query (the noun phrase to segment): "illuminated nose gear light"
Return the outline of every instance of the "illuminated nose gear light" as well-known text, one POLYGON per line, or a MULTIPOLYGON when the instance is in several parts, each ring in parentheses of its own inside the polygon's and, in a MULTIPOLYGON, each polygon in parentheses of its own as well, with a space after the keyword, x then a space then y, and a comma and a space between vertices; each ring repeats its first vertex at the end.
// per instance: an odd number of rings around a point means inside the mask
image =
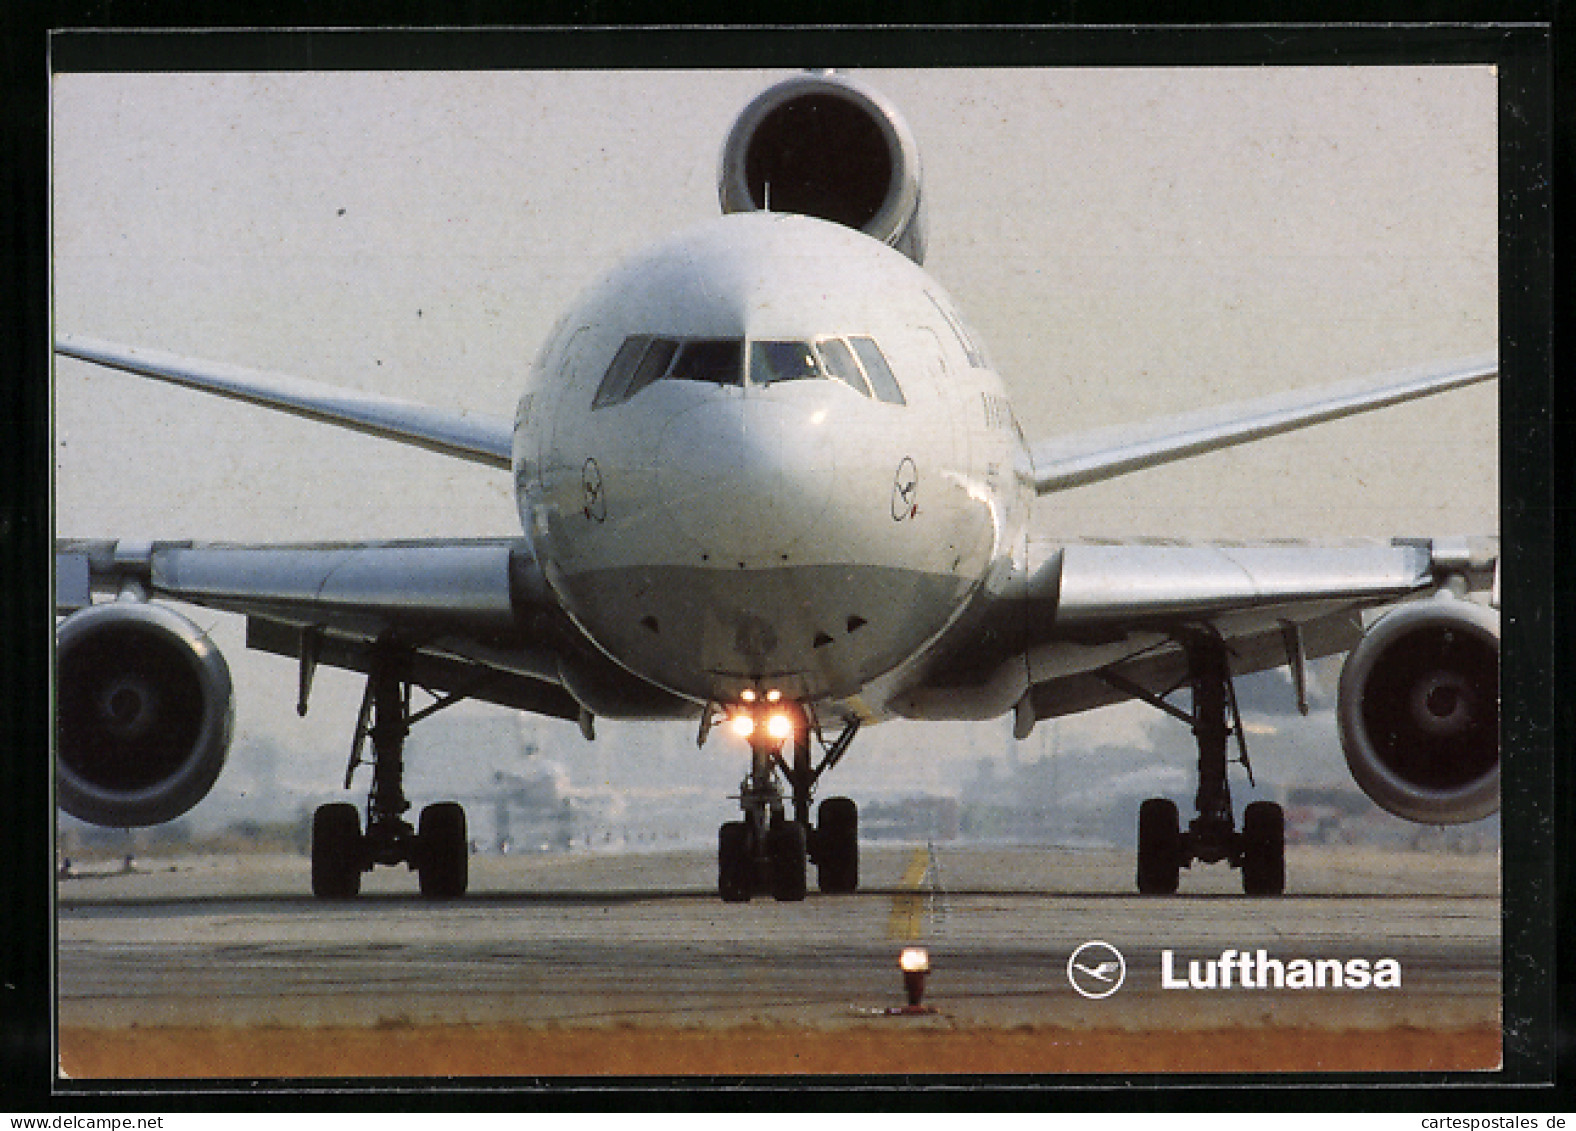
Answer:
MULTIPOLYGON (((794 732, 794 719, 791 712, 781 708, 768 712, 761 702, 763 695, 756 688, 745 688, 739 693, 740 705, 734 708, 727 723, 738 737, 750 739, 762 733, 774 741, 787 740, 794 732)), ((765 703, 780 704, 783 698, 782 692, 776 688, 764 692, 765 703)))

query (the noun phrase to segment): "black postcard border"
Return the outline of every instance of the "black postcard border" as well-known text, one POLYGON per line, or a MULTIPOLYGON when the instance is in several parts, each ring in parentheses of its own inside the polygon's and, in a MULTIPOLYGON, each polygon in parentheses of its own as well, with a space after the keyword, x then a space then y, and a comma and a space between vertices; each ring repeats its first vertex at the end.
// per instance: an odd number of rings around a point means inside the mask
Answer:
MULTIPOLYGON (((0 904, 14 910, 0 936, 0 1096, 7 1105, 102 1101, 192 1111, 261 1094, 318 1108, 386 1099, 403 1107, 451 1108, 465 1092, 503 1101, 525 1089, 552 1106, 596 1106, 615 1097, 686 1095, 689 1105, 729 1107, 741 1088, 760 1094, 827 1094, 892 1110, 1060 1092, 1059 1103, 1112 1105, 1114 1088, 1144 1108, 1229 1090, 1232 1107, 1285 1108, 1292 1096, 1318 1107, 1360 1083, 1373 1103, 1406 1108, 1524 1100, 1547 1106, 1558 1058, 1568 1067, 1575 1038, 1569 1008, 1557 1019, 1555 986, 1570 991, 1576 971, 1556 932, 1569 917, 1572 707, 1558 692, 1572 672, 1572 570, 1559 548, 1576 546, 1570 494, 1570 393, 1553 381, 1555 309, 1568 316, 1569 283, 1555 275, 1554 181, 1570 167, 1566 85, 1556 83, 1554 10, 1532 5, 1325 5, 1314 23, 1263 20, 1117 23, 1120 11, 1102 10, 1103 24, 1080 22, 1085 10, 1067 4, 1053 23, 984 25, 937 18, 923 24, 892 24, 871 8, 841 8, 864 17, 859 24, 712 25, 698 10, 689 24, 652 26, 589 6, 568 6, 564 25, 520 27, 503 5, 462 5, 468 29, 440 27, 457 16, 439 4, 380 5, 400 26, 362 27, 367 5, 267 4, 268 28, 242 10, 217 17, 194 4, 57 4, 33 24, 7 16, 3 164, 8 194, 1 260, 20 267, 4 273, 5 443, 0 446, 0 557, 6 579, 0 615, 0 731, 9 746, 0 762, 0 794, 6 805, 0 904), (1389 1076, 905 1078, 452 1081, 397 1084, 340 1081, 94 1088, 54 1080, 52 783, 48 765, 51 562, 47 130, 48 74, 65 70, 665 67, 1280 65, 1491 63, 1500 68, 1500 273, 1502 522, 1505 618, 1502 663, 1505 1067, 1498 1073, 1389 1076)), ((979 17, 976 4, 942 12, 979 17)))

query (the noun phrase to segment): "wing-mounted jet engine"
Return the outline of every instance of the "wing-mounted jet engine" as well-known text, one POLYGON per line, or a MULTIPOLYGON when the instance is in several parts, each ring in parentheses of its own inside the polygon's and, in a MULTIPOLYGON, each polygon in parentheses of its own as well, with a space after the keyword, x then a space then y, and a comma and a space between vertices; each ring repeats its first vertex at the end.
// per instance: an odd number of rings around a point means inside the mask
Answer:
POLYGON ((137 827, 159 824, 183 815, 207 795, 222 769, 231 738, 233 714, 232 686, 228 665, 217 648, 192 622, 165 606, 137 600, 122 600, 91 606, 72 613, 60 624, 57 636, 58 751, 57 784, 59 806, 75 817, 104 827, 137 827))
POLYGON ((723 148, 718 191, 723 213, 767 211, 807 215, 860 230, 922 264, 925 251, 917 145, 904 119, 882 95, 860 82, 828 72, 799 75, 773 86, 754 99, 735 120, 723 148))
POLYGON ((1482 819, 1497 810, 1499 799, 1498 613, 1493 609, 1444 594, 1431 599, 1400 606, 1379 618, 1349 655, 1342 670, 1337 707, 1342 746, 1354 779, 1374 802, 1391 813, 1416 822, 1453 825, 1482 819))

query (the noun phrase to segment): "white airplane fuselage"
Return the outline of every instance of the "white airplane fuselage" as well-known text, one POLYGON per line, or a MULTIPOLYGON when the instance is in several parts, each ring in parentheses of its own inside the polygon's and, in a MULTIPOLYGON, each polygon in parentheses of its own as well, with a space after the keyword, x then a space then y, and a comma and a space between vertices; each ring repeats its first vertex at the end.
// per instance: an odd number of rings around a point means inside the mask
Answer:
POLYGON ((532 367, 515 419, 513 469, 518 510, 550 586, 581 630, 621 667, 694 703, 735 703, 749 688, 804 701, 840 700, 860 714, 882 713, 865 692, 916 657, 957 618, 976 589, 1021 546, 1032 497, 1026 449, 999 379, 938 283, 902 254, 859 232, 803 216, 743 212, 706 223, 634 257, 587 292, 558 323, 532 367))

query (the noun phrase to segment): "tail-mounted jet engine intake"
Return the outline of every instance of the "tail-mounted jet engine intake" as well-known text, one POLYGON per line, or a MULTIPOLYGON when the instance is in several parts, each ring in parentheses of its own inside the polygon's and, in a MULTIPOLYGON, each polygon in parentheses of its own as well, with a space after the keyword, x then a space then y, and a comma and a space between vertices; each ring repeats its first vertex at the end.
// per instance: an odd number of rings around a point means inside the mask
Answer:
POLYGON ((223 766, 231 737, 233 712, 231 676, 225 659, 209 639, 190 621, 166 607, 137 601, 117 601, 83 608, 66 618, 57 629, 57 788, 59 805, 74 817, 105 827, 138 827, 166 822, 184 814, 209 792, 223 766))
POLYGON ((807 215, 858 229, 922 264, 924 251, 918 150, 907 124, 885 97, 858 81, 839 75, 818 72, 796 76, 773 86, 749 103, 733 124, 723 149, 718 190, 723 213, 770 211, 807 215))
POLYGON ((1396 608, 1379 619, 1349 655, 1340 678, 1337 711, 1343 750, 1355 781, 1374 802, 1391 813, 1422 824, 1458 824, 1480 819, 1496 812, 1499 802, 1499 619, 1497 611, 1462 599, 1441 596, 1396 608))

